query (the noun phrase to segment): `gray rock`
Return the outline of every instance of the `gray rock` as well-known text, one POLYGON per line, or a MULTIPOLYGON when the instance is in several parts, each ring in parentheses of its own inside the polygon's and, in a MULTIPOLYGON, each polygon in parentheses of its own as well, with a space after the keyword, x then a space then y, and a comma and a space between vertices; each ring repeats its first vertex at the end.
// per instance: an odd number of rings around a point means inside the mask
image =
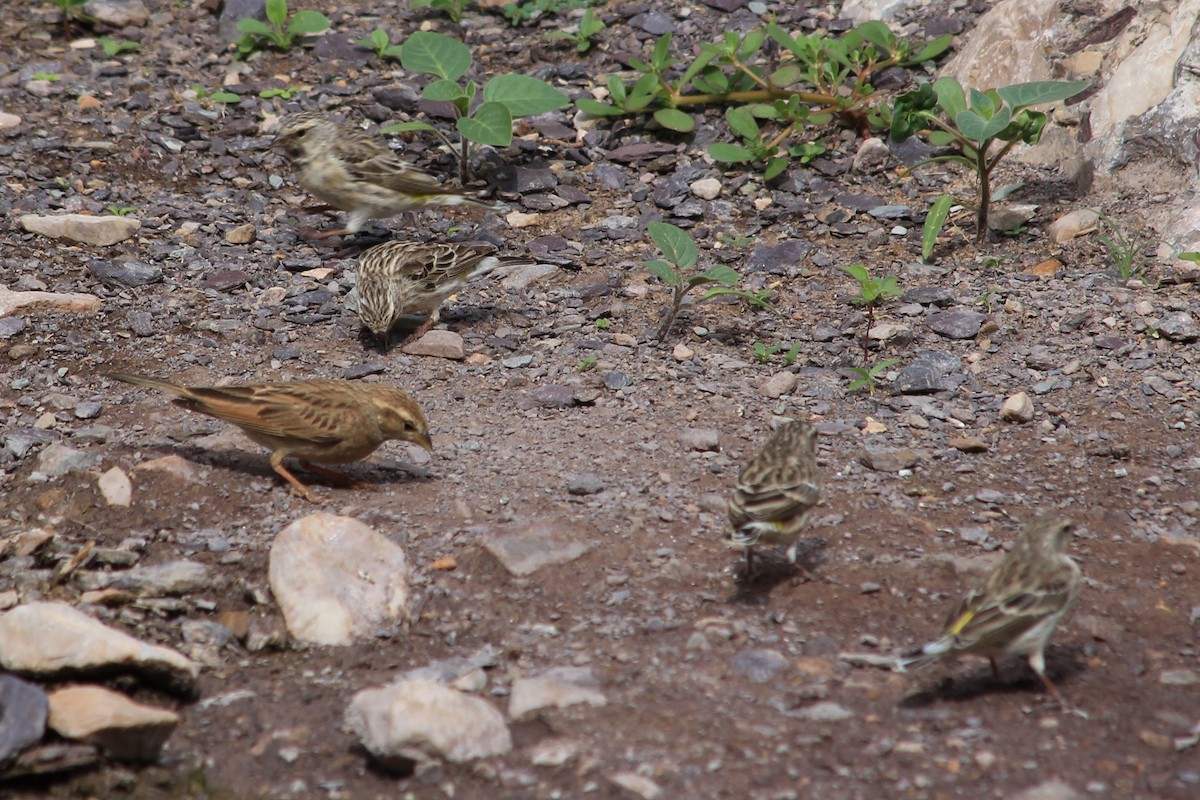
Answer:
POLYGON ((881 448, 868 445, 860 454, 859 459, 862 464, 870 469, 885 472, 895 472, 915 466, 926 459, 926 455, 919 451, 907 448, 881 448))
POLYGON ((218 28, 218 34, 223 41, 230 42, 237 40, 241 35, 237 28, 237 22, 244 18, 253 18, 265 21, 265 10, 266 0, 225 0, 221 10, 218 28))
POLYGON ((598 475, 594 473, 581 473, 571 478, 568 482, 567 489, 569 494, 582 496, 598 494, 605 490, 605 484, 602 478, 598 475))
POLYGON ((1021 423, 1028 423, 1034 418, 1035 412, 1032 400, 1026 392, 1019 392, 1005 399, 1000 411, 1000 416, 1002 420, 1021 423))
POLYGON ((611 391, 618 391, 629 386, 632 382, 631 378, 627 373, 619 371, 606 371, 601 376, 601 381, 604 386, 611 391))
POLYGON ((80 451, 55 442, 44 448, 38 457, 37 466, 38 471, 50 477, 60 477, 64 475, 89 469, 99 464, 102 458, 99 453, 80 451))
MULTIPOLYGON (((534 264, 525 264, 514 268, 508 272, 501 281, 501 286, 506 289, 522 291, 535 282, 558 272, 560 268, 554 264, 546 263, 536 263, 534 264)), ((498 269, 495 274, 501 274, 498 269)))
POLYGON ((854 712, 832 701, 824 701, 808 706, 794 713, 797 718, 817 722, 839 722, 854 718, 854 712))
POLYGON ((117 29, 128 26, 143 27, 149 19, 149 12, 146 6, 139 0, 88 0, 84 8, 84 12, 98 21, 117 29))
POLYGON ((1162 685, 1181 686, 1189 686, 1200 683, 1200 674, 1195 670, 1184 668, 1181 669, 1165 670, 1160 674, 1159 681, 1162 685))
POLYGON ((97 246, 109 246, 129 238, 140 226, 140 220, 129 217, 105 216, 91 216, 79 214, 45 215, 31 215, 20 216, 19 223, 24 230, 52 238, 63 238, 82 243, 97 246))
POLYGON ((896 219, 910 219, 912 216, 912 208, 906 205, 886 204, 871 208, 867 213, 875 219, 887 220, 896 219))
POLYGON ((576 402, 576 390, 571 387, 560 385, 547 385, 538 387, 527 393, 526 397, 518 401, 518 407, 525 408, 565 408, 574 406, 576 402))
POLYGON ((0 319, 0 339, 8 339, 22 332, 26 327, 26 321, 24 317, 7 317, 0 319))
POLYGON ((57 442, 62 436, 56 432, 43 430, 35 428, 17 428, 7 433, 4 437, 4 448, 17 459, 24 458, 36 445, 57 442))
POLYGON ((151 566, 141 566, 110 576, 109 587, 131 591, 144 596, 180 596, 212 588, 212 578, 206 565, 196 561, 179 560, 151 566))
POLYGON ((472 655, 446 659, 426 666, 405 671, 398 676, 398 680, 430 680, 445 684, 450 684, 471 672, 496 665, 500 650, 491 645, 484 645, 472 655))
POLYGON ((1049 780, 1010 796, 1009 800, 1083 800, 1083 795, 1064 782, 1056 780, 1049 780))
POLYGON ((354 518, 319 512, 299 519, 279 532, 271 544, 268 573, 271 590, 282 611, 289 632, 299 640, 325 645, 347 645, 364 638, 394 631, 408 616, 408 566, 404 550, 383 535, 354 518))
POLYGON ((416 765, 442 760, 461 762, 505 754, 512 748, 511 736, 501 713, 484 700, 461 693, 433 681, 413 680, 396 683, 384 688, 361 691, 353 699, 346 713, 346 725, 359 739, 363 746, 383 768, 400 773, 411 773, 416 765))
POLYGON ((986 315, 977 312, 965 310, 950 310, 931 313, 925 319, 926 325, 936 333, 951 339, 969 339, 974 337, 979 331, 983 323, 987 319, 986 315))
POLYGON ((1025 357, 1026 366, 1032 369, 1042 371, 1049 371, 1057 368, 1059 364, 1059 358, 1055 351, 1049 347, 1044 345, 1035 345, 1025 357))
POLYGON ((731 660, 731 666, 733 671, 754 683, 763 683, 770 680, 788 665, 788 658, 777 650, 754 648, 747 648, 738 652, 731 660))
POLYGON ((537 521, 521 525, 500 529, 485 539, 484 545, 510 573, 519 577, 528 575, 545 566, 568 563, 580 557, 592 547, 588 540, 596 537, 593 531, 568 523, 556 524, 546 521, 537 521))
POLYGON ((540 168, 534 168, 518 166, 516 170, 516 192, 523 194, 527 193, 547 191, 554 188, 558 185, 558 179, 550 169, 540 168))
POLYGON ((89 262, 87 268, 89 272, 107 286, 120 286, 135 287, 163 281, 163 272, 159 266, 131 260, 122 262, 115 262, 98 259, 89 262))
POLYGON ((9 765, 16 757, 19 752, 41 740, 46 728, 48 709, 47 695, 40 687, 26 682, 12 675, 0 675, 0 770, 9 765))
POLYGON ((427 332, 419 339, 404 346, 403 352, 407 354, 461 360, 465 358, 465 346, 463 338, 457 333, 447 330, 435 329, 427 332))
POLYGON ((720 451, 720 431, 715 429, 705 429, 689 428, 679 434, 678 441, 685 449, 699 451, 720 451))
POLYGON ((798 377, 795 373, 788 371, 782 371, 773 375, 759 386, 759 393, 771 399, 776 399, 791 392, 798 382, 798 377))
POLYGON ((525 367, 532 363, 533 357, 530 355, 520 355, 506 358, 501 361, 501 365, 508 369, 517 369, 525 367))
POLYGON ((914 288, 905 292, 900 299, 905 303, 916 303, 922 305, 931 305, 942 307, 948 305, 954 301, 954 294, 950 289, 942 287, 928 286, 914 288))
POLYGON ((1158 329, 1164 337, 1171 341, 1182 342, 1191 342, 1200 337, 1200 330, 1191 314, 1187 312, 1181 311, 1168 314, 1159 322, 1158 329))
POLYGON ((812 245, 806 241, 798 239, 784 241, 775 246, 763 245, 757 245, 747 260, 744 269, 746 273, 763 272, 786 275, 799 264, 812 249, 812 245))
POLYGON ((607 704, 607 699, 599 687, 599 681, 590 667, 561 667, 548 670, 539 675, 514 680, 511 691, 508 714, 513 720, 518 719, 533 711, 549 707, 561 708, 583 703, 593 706, 603 706, 607 704))
POLYGON ((75 408, 73 413, 77 419, 93 419, 99 416, 102 410, 102 404, 97 401, 81 401, 75 408))
POLYGON ((662 36, 675 31, 675 25, 670 16, 664 13, 655 11, 636 15, 629 19, 628 24, 632 27, 638 28, 654 36, 662 36))

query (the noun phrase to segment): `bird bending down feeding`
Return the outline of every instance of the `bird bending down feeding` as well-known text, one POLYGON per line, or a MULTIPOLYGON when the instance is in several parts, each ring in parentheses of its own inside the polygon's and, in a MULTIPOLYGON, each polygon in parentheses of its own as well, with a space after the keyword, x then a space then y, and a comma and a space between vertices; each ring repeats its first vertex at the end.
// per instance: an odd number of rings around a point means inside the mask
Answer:
POLYGON ((346 482, 348 478, 340 472, 316 466, 313 462, 344 464, 363 459, 388 440, 408 441, 432 451, 432 443, 424 414, 415 400, 404 391, 392 386, 328 379, 242 384, 211 387, 187 387, 152 378, 114 372, 107 377, 131 384, 176 394, 175 405, 235 424, 252 440, 272 450, 270 466, 309 502, 320 502, 310 489, 282 464, 286 458, 295 457, 305 469, 346 482))
POLYGON ((1072 523, 1064 518, 1045 516, 1031 521, 1015 544, 982 583, 964 595, 947 617, 941 637, 900 660, 897 665, 901 671, 911 666, 922 666, 941 659, 973 654, 989 658, 994 676, 998 677, 997 656, 1009 655, 1026 657, 1031 668, 1054 698, 1065 708, 1066 704, 1058 690, 1045 673, 1044 649, 1051 635, 1077 598, 1081 582, 1080 567, 1064 553, 1072 532, 1072 523))
POLYGON ((525 259, 496 257, 497 247, 485 242, 450 243, 406 241, 388 241, 370 248, 360 255, 358 265, 358 314, 363 324, 371 333, 385 341, 389 331, 403 315, 411 313, 428 314, 429 319, 414 336, 422 333, 437 322, 441 305, 448 297, 501 265, 512 266, 532 263, 525 259))
POLYGON ((346 228, 315 234, 312 238, 321 239, 358 232, 369 219, 383 219, 428 206, 471 205, 486 208, 494 207, 466 197, 457 190, 445 186, 436 178, 397 157, 384 142, 353 125, 337 122, 317 112, 305 111, 286 116, 278 124, 273 146, 283 148, 296 172, 300 185, 327 204, 350 214, 346 228))
POLYGON ((819 469, 816 459, 816 430, 804 421, 790 421, 781 425, 765 443, 759 453, 742 469, 728 504, 728 512, 733 531, 729 539, 730 545, 745 548, 746 577, 751 575, 753 546, 760 544, 786 544, 788 562, 795 564, 797 555, 798 534, 805 526, 820 497, 819 469))

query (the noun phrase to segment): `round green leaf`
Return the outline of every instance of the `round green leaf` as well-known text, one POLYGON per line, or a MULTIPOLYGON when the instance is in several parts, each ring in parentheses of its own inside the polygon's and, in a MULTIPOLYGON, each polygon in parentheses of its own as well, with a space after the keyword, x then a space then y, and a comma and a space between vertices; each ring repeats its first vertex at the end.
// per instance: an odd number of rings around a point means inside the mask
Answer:
POLYGON ((456 122, 459 131, 465 138, 476 143, 502 147, 512 143, 512 118, 505 104, 488 102, 479 106, 472 116, 460 118, 456 122))
POLYGON ((654 113, 654 119, 661 125, 666 128, 679 132, 686 133, 691 131, 695 128, 695 123, 692 117, 686 113, 676 109, 669 109, 660 109, 654 113))
POLYGON ((237 22, 236 27, 238 31, 246 34, 262 36, 270 36, 275 32, 267 24, 259 20, 250 18, 244 18, 237 22))
POLYGON ((524 75, 504 74, 495 77, 488 81, 483 90, 484 102, 502 103, 506 107, 513 118, 535 115, 561 108, 569 104, 570 100, 565 94, 539 79, 524 75))
POLYGON ((323 32, 330 27, 330 20, 322 14, 311 10, 301 10, 294 14, 288 26, 288 33, 293 34, 313 34, 323 32))
POLYGON ((709 146, 709 154, 717 161, 728 163, 739 163, 748 162, 753 160, 753 153, 745 147, 728 143, 714 143, 709 146))
POLYGON ((652 240, 670 262, 680 269, 689 269, 698 262, 698 250, 690 235, 680 228, 672 224, 654 221, 647 224, 647 228, 652 240))
POLYGON ((449 80, 437 80, 427 85, 423 90, 422 95, 425 99, 433 101, 449 102, 453 102, 466 97, 462 89, 456 82, 449 80))
POLYGON ((417 31, 410 36, 401 47, 401 65, 408 70, 433 75, 440 78, 453 81, 463 76, 470 67, 472 60, 471 52, 466 45, 450 37, 431 31, 417 31))

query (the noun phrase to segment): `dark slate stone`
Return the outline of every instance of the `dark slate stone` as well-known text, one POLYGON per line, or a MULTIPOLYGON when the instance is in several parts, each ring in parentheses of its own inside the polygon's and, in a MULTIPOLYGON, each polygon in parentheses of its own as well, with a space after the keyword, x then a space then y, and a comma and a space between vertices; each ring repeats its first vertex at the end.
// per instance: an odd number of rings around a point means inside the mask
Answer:
POLYGON ((654 36, 662 36, 675 31, 675 25, 670 16, 661 12, 648 12, 631 17, 628 25, 642 30, 654 36))
POLYGON ((974 337, 979 331, 987 316, 977 312, 965 310, 936 311, 925 318, 928 327, 936 333, 951 339, 969 339, 974 337))
POLYGON ((902 295, 901 301, 907 303, 917 303, 923 305, 935 305, 943 308, 953 302, 954 298, 953 292, 949 288, 927 286, 925 287, 917 287, 909 290, 902 295))
POLYGON ((163 281, 163 276, 162 270, 159 266, 132 260, 119 263, 98 259, 89 262, 87 268, 89 272, 107 286, 116 286, 135 287, 163 281))
POLYGON ((516 167, 516 191, 521 193, 540 192, 555 188, 558 184, 557 178, 551 170, 546 169, 523 167, 516 167))
POLYGON ((22 317, 7 317, 0 319, 0 339, 8 339, 22 332, 26 326, 26 320, 22 317))
POLYGON ((812 246, 808 242, 797 239, 783 241, 775 246, 760 245, 756 247, 747 261, 745 271, 750 272, 764 271, 775 274, 787 274, 788 268, 793 267, 800 263, 811 250, 812 246))
POLYGON ((568 494, 583 496, 597 494, 605 490, 605 483, 599 476, 593 473, 583 473, 572 477, 568 483, 568 494))
POLYGON ((45 732, 48 713, 48 697, 41 688, 9 674, 1 674, 0 679, 0 769, 8 766, 22 750, 41 740, 45 732))

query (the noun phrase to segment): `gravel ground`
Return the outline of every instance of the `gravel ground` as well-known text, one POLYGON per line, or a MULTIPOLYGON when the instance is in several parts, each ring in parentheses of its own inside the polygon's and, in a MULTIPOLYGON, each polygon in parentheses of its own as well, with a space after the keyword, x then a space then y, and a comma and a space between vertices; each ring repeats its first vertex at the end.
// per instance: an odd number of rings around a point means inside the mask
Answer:
MULTIPOLYGON (((207 653, 201 698, 248 690, 229 704, 188 702, 119 680, 114 685, 184 716, 156 765, 118 764, 2 789, 4 797, 263 798, 505 797, 1006 798, 1041 784, 1049 797, 1194 798, 1200 790, 1195 747, 1175 749, 1198 721, 1198 545, 1195 286, 1119 279, 1095 235, 1054 246, 1044 226, 1078 204, 1136 210, 1135 198, 1074 196, 1057 176, 1010 165, 999 183, 1025 180, 1041 209, 1023 232, 977 248, 969 210, 956 217, 931 266, 919 263, 922 210, 946 188, 974 196, 955 170, 899 179, 894 160, 875 171, 850 171, 859 138, 830 131, 825 155, 767 187, 754 172, 714 170, 704 147, 725 134, 715 110, 689 139, 657 136, 631 121, 598 126, 578 140, 571 112, 520 123, 521 139, 494 157, 518 188, 501 196, 519 216, 460 209, 418 215, 420 236, 465 232, 558 268, 535 281, 483 280, 447 303, 441 324, 464 337, 463 361, 373 348, 342 301, 354 282, 352 242, 311 243, 295 234, 299 224, 331 224, 300 209, 311 202, 269 144, 271 118, 303 106, 384 122, 419 109, 409 77, 347 43, 384 23, 397 39, 425 21, 472 44, 480 71, 534 72, 576 96, 669 24, 680 47, 754 22, 748 10, 609 3, 601 48, 583 56, 547 44, 539 27, 509 29, 499 16, 469 15, 463 24, 354 1, 304 5, 328 13, 336 30, 314 48, 232 62, 208 3, 153 4, 148 25, 96 33, 141 41, 141 50, 115 59, 64 42, 49 5, 0 19, 10 58, 0 68, 0 109, 23 120, 0 138, 3 282, 10 290, 93 293, 103 301, 97 314, 35 313, 0 319, 2 537, 42 527, 57 537, 37 558, 0 560, 0 592, 78 603, 92 566, 58 586, 50 571, 88 544, 135 547, 141 565, 189 558, 210 566, 214 585, 171 601, 90 610, 137 637, 194 652, 183 623, 246 616, 268 627, 279 620, 266 588, 267 551, 276 532, 317 508, 288 493, 260 450, 228 427, 101 376, 106 371, 140 372, 195 383, 322 376, 393 381, 417 397, 430 418, 435 454, 390 444, 350 472, 374 489, 341 489, 313 479, 326 511, 359 518, 407 549, 418 608, 408 633, 340 648, 230 644, 207 653), (496 653, 481 694, 502 706, 514 680, 555 666, 590 666, 608 702, 547 711, 514 722, 511 754, 397 778, 373 767, 342 721, 351 696, 412 669, 489 647, 496 653), (955 597, 1034 514, 1070 515, 1086 587, 1048 652, 1049 673, 1082 714, 1060 712, 1021 663, 1005 663, 999 682, 981 661, 901 675, 860 664, 930 639, 955 597), (739 554, 724 547, 726 498, 738 471, 781 415, 814 421, 826 486, 800 572, 775 559, 755 581, 738 580, 739 554), (652 337, 669 296, 641 264, 653 255, 644 223, 659 218, 691 229, 705 262, 734 265, 752 288, 769 288, 781 318, 725 302, 687 308, 664 346, 652 337), (550 523, 591 544, 578 559, 515 578, 482 545, 491 533, 550 523), (840 264, 896 275, 904 295, 881 308, 870 360, 898 359, 874 393, 849 391, 866 321, 840 264), (113 246, 80 245, 22 231, 20 214, 105 213, 108 206, 136 208, 137 234, 113 246), (108 506, 96 478, 114 465, 134 476, 131 508, 108 506), (187 95, 193 85, 216 90, 235 72, 243 102, 225 110, 187 95), (91 456, 52 478, 38 458, 54 442, 91 456), (136 467, 166 454, 192 462, 198 481, 136 467), (1002 420, 1004 401, 1024 391, 1033 402, 1029 420, 1002 420), (717 198, 703 201, 689 187, 711 177, 721 182, 717 198), (299 87, 291 101, 259 99, 261 88, 299 87), (553 745, 570 756, 556 765, 538 757, 553 745), (759 360, 755 342, 784 351, 759 360)), ((928 30, 967 30, 984 4, 933 3, 928 30)), ((837 18, 826 4, 771 4, 791 26, 837 18)), ((410 140, 403 155, 437 173, 453 167, 427 140, 410 140)), ((402 218, 371 225, 372 234, 412 234, 402 218)))

